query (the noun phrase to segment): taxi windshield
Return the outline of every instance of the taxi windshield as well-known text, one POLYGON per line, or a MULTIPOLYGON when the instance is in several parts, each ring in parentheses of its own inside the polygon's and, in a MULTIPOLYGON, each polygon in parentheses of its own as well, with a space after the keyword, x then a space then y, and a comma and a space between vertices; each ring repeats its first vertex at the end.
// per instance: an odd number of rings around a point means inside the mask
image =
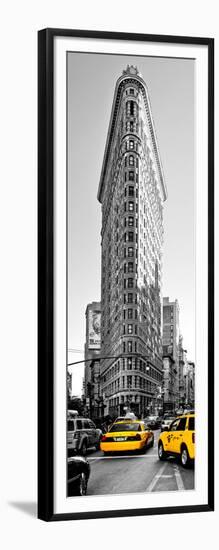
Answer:
POLYGON ((141 431, 141 425, 138 423, 117 423, 119 424, 115 424, 111 427, 109 431, 112 432, 117 432, 136 431, 141 431))

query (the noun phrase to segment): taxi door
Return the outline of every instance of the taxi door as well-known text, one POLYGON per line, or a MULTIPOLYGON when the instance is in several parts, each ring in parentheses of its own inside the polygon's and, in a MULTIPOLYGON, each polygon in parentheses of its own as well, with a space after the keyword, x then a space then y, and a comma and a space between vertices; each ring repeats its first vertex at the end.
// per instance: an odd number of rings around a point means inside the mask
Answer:
POLYGON ((168 452, 171 452, 179 454, 186 426, 186 417, 182 417, 182 418, 177 419, 172 423, 170 431, 168 433, 169 438, 167 437, 168 441, 168 445, 167 448, 168 452))

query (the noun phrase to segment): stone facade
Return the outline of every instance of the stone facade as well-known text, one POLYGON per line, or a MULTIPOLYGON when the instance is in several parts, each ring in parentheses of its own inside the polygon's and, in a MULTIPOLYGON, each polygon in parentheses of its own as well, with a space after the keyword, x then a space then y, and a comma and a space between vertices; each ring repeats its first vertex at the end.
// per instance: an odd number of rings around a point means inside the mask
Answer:
POLYGON ((128 66, 117 82, 113 103, 98 194, 98 198, 102 206, 102 220, 101 243, 102 248, 101 297, 101 356, 110 358, 101 360, 100 370, 101 378, 101 390, 106 406, 105 413, 115 416, 123 413, 126 407, 131 406, 140 416, 153 411, 158 386, 162 385, 162 361, 161 320, 162 316, 161 295, 162 270, 163 220, 163 203, 167 197, 147 88, 136 67, 128 66))
POLYGON ((84 388, 84 392, 87 414, 94 419, 98 418, 102 415, 100 393, 100 364, 99 359, 101 343, 100 329, 101 309, 100 302, 93 302, 88 304, 86 310, 86 332, 85 355, 85 365, 84 388))
POLYGON ((167 390, 168 382, 167 377, 165 378, 163 383, 164 397, 164 409, 177 409, 179 406, 179 380, 180 376, 179 359, 179 305, 177 300, 170 302, 168 297, 164 297, 163 300, 163 360, 166 366, 166 357, 169 357, 172 361, 172 366, 169 360, 169 364, 173 386, 170 403, 168 403, 169 395, 168 388, 167 390))
POLYGON ((184 403, 185 407, 191 408, 194 409, 195 407, 195 365, 192 361, 187 361, 186 365, 184 367, 184 377, 185 397, 185 401, 184 403))

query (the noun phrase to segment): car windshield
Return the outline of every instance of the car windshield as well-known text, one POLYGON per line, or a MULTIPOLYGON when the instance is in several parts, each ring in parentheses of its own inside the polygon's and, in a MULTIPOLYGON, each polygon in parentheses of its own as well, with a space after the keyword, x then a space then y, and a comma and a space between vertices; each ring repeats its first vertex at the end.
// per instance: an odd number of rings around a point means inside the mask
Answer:
POLYGON ((167 422, 168 420, 168 422, 173 420, 176 418, 174 417, 168 417, 170 416, 166 417, 165 416, 164 421, 167 422))
POLYGON ((141 431, 141 425, 138 423, 117 423, 119 424, 114 424, 110 429, 109 431, 112 432, 116 432, 135 431, 141 431))

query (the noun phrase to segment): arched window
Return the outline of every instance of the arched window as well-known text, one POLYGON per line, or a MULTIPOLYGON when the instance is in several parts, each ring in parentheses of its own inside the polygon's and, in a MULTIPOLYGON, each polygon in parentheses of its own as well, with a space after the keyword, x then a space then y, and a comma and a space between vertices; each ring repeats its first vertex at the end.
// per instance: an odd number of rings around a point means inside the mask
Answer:
POLYGON ((131 155, 129 157, 129 165, 132 166, 134 165, 134 157, 135 156, 131 155))

